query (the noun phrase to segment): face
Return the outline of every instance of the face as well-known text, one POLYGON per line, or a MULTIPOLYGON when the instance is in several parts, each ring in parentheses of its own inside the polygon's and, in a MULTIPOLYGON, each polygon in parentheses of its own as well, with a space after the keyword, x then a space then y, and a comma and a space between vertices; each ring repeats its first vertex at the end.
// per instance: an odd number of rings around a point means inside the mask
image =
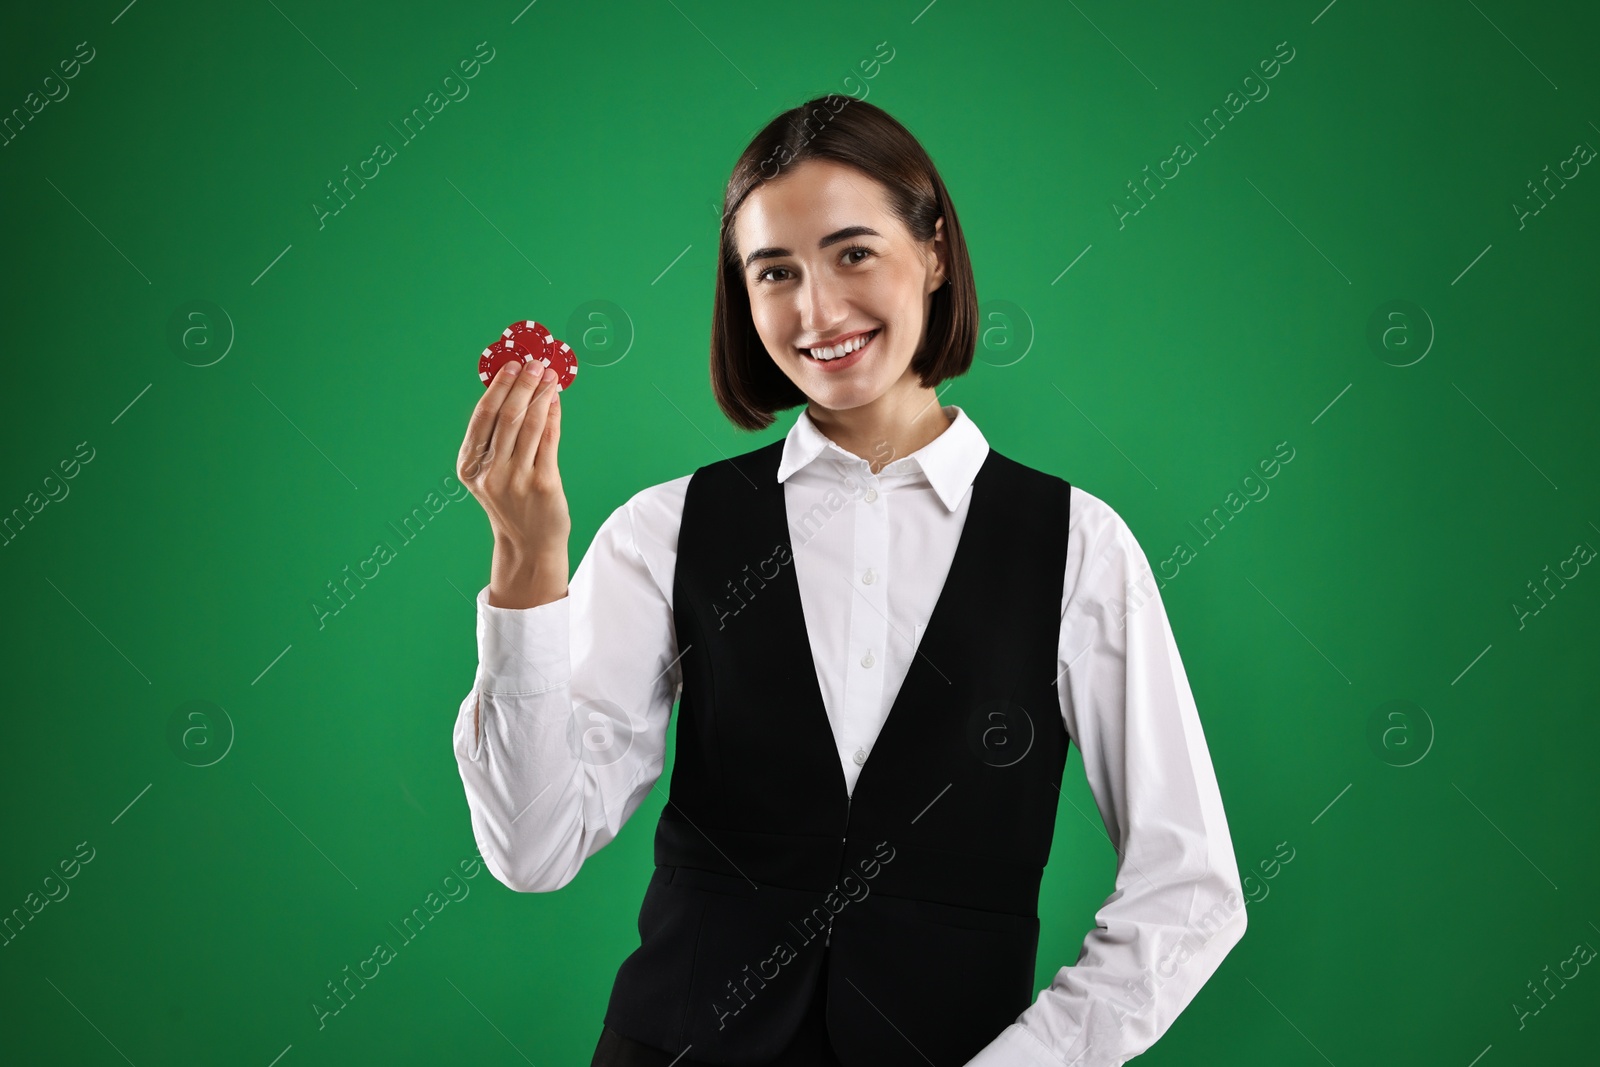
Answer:
POLYGON ((917 242, 890 209, 886 188, 858 170, 830 161, 808 160, 749 194, 735 218, 734 233, 756 331, 777 367, 818 407, 844 411, 925 389, 909 365, 923 344, 934 292, 944 283, 948 269, 942 217, 929 241, 917 242), (825 346, 858 345, 866 339, 865 346, 839 356, 837 347, 811 354, 825 346))

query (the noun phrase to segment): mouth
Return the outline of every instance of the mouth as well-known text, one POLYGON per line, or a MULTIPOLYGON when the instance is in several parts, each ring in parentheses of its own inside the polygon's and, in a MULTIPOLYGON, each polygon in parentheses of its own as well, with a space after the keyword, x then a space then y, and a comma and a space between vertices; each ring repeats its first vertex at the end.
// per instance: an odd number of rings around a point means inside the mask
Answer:
POLYGON ((848 339, 844 344, 825 349, 795 349, 799 354, 807 360, 828 371, 836 371, 841 370, 859 361, 881 332, 881 327, 848 339))

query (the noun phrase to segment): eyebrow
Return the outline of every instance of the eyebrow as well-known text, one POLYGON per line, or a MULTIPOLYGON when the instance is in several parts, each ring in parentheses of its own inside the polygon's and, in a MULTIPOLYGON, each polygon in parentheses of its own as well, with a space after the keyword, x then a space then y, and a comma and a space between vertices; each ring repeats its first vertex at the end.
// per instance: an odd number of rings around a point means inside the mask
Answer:
MULTIPOLYGON (((867 235, 881 237, 881 234, 869 227, 860 224, 843 228, 825 236, 818 243, 819 250, 852 237, 867 235)), ((792 255, 791 251, 784 248, 768 247, 754 250, 745 258, 745 267, 747 268, 759 259, 777 258, 792 255)))

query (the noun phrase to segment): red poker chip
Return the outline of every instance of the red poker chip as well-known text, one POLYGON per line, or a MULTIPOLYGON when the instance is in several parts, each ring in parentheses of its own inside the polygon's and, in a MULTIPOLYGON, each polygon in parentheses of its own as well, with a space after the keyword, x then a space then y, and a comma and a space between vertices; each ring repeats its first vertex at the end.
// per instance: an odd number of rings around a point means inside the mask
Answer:
POLYGON ((486 388, 491 384, 496 374, 507 364, 515 362, 525 364, 533 361, 532 354, 507 344, 502 340, 498 340, 483 350, 479 364, 479 373, 480 379, 486 388))
POLYGON ((578 368, 576 353, 567 343, 555 340, 552 336, 545 347, 544 354, 549 361, 549 365, 557 374, 556 384, 563 390, 569 387, 575 378, 578 368))
POLYGON ((540 358, 551 337, 550 331, 534 320, 524 320, 510 324, 502 333, 502 340, 509 345, 513 345, 540 358))

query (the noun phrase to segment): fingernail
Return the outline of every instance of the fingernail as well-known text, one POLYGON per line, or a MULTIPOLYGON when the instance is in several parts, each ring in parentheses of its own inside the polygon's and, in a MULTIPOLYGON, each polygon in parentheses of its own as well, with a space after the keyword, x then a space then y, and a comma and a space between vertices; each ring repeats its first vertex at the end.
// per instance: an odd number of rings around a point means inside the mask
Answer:
POLYGON ((515 362, 507 364, 506 373, 511 376, 515 376, 520 371, 522 364, 515 362))
POLYGON ((542 381, 547 382, 554 381, 556 377, 555 373, 551 368, 547 367, 543 370, 542 381))

